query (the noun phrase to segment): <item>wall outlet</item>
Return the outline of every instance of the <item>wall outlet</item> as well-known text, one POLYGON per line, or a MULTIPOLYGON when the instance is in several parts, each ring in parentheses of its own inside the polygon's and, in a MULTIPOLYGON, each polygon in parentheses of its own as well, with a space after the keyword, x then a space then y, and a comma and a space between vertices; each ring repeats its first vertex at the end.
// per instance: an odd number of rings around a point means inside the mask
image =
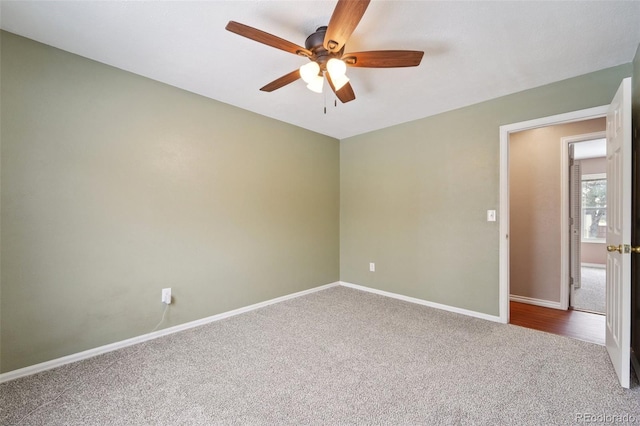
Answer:
POLYGON ((172 300, 171 292, 171 288, 166 288, 162 289, 162 302, 168 305, 169 304, 171 304, 171 298, 172 300))
POLYGON ((371 262, 370 264, 369 262, 369 271, 371 272, 375 272, 375 263, 371 262))

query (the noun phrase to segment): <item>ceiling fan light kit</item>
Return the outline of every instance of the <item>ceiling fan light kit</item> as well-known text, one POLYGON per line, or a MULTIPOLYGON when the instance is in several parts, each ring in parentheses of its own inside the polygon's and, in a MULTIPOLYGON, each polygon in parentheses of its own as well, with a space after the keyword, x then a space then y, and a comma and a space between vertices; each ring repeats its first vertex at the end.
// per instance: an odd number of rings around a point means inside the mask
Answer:
POLYGON ((346 64, 341 60, 335 58, 331 58, 327 63, 327 70, 332 76, 334 78, 341 75, 345 75, 346 71, 346 64))
POLYGON ((338 99, 343 103, 355 100, 355 94, 346 73, 347 67, 389 68, 398 67, 413 67, 419 65, 424 54, 422 51, 400 50, 387 50, 344 53, 346 43, 360 21, 371 0, 339 0, 327 26, 320 27, 306 39, 304 47, 252 27, 231 20, 227 25, 226 29, 239 35, 284 51, 309 58, 310 62, 262 87, 261 91, 272 92, 301 78, 310 90, 321 94, 325 78, 338 99))
POLYGON ((347 67, 344 61, 336 58, 331 58, 327 63, 327 72, 330 74, 335 90, 339 90, 350 81, 346 75, 346 71, 347 67))
POLYGON ((320 70, 319 65, 315 62, 310 62, 301 66, 299 69, 300 73, 300 77, 307 83, 311 83, 314 78, 319 76, 320 70))
POLYGON ((312 91, 316 93, 322 93, 322 91, 324 83, 324 79, 320 75, 316 75, 307 85, 307 88, 312 91))
POLYGON ((332 82, 335 89, 335 90, 339 91, 343 87, 349 82, 349 78, 345 75, 341 75, 335 76, 330 73, 332 82))

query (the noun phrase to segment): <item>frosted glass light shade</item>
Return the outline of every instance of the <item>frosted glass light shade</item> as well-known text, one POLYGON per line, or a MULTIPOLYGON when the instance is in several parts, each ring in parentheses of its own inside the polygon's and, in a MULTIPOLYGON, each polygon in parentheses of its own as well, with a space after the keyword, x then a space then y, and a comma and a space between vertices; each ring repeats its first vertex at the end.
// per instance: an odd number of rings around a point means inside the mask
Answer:
POLYGON ((331 58, 327 63, 327 71, 330 73, 332 80, 336 77, 343 76, 345 75, 347 67, 344 61, 335 58, 331 58))
POLYGON ((311 80, 307 86, 308 89, 314 92, 318 93, 322 93, 323 84, 325 79, 321 76, 317 75, 316 76, 312 81, 311 80))
POLYGON ((300 67, 299 72, 300 70, 300 75, 303 80, 304 81, 309 84, 314 80, 314 78, 318 76, 320 69, 319 65, 315 62, 310 62, 300 67))
POLYGON ((345 84, 349 82, 349 78, 344 75, 345 74, 335 76, 331 73, 329 73, 331 80, 336 91, 341 89, 345 84))

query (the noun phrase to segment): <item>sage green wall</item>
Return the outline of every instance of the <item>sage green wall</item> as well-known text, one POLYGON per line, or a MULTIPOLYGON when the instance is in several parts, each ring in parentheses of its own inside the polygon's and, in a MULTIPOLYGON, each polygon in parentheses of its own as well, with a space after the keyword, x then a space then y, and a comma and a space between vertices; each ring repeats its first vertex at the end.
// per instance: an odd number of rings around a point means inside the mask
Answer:
POLYGON ((1 43, 1 233, 1 372, 8 371, 150 332, 162 316, 161 288, 172 287, 174 298, 162 327, 172 326, 339 280, 339 141, 230 106, 4 32, 1 43))
POLYGON ((481 103, 449 112, 343 140, 340 147, 341 189, 340 280, 492 315, 499 316, 499 245, 498 222, 486 222, 486 209, 499 209, 499 126, 610 103, 622 79, 632 74, 630 63, 481 103), (369 272, 369 262, 376 262, 376 272, 369 272))

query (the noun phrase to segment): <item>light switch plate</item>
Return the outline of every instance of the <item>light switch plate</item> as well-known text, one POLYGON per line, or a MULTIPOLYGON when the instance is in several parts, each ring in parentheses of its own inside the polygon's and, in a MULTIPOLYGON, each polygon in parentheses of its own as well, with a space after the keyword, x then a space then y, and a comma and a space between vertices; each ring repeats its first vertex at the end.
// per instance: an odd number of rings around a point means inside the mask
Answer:
POLYGON ((168 305, 169 304, 171 304, 172 297, 171 294, 171 288, 165 288, 163 289, 162 290, 162 302, 168 305))
POLYGON ((495 222, 496 220, 496 210, 487 210, 487 221, 490 222, 495 222))

